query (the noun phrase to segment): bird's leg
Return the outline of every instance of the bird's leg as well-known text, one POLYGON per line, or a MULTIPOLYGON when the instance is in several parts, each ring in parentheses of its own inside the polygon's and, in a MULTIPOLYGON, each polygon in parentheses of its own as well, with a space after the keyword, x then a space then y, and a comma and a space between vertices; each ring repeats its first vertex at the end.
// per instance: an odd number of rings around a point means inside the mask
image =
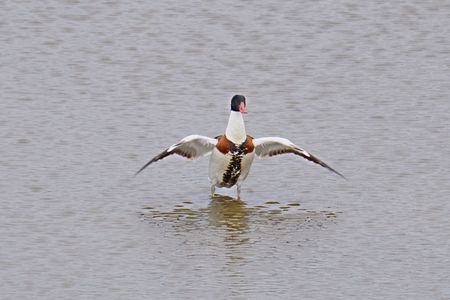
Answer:
POLYGON ((241 187, 240 185, 237 185, 237 200, 239 200, 240 199, 241 187))
POLYGON ((211 197, 214 197, 215 193, 215 185, 211 185, 211 197))

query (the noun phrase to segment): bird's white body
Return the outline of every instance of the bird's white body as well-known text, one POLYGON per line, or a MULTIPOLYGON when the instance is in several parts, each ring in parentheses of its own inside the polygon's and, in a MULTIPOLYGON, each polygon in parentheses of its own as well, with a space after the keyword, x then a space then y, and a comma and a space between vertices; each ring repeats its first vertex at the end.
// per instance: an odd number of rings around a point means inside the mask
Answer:
MULTIPOLYGON (((232 154, 224 154, 218 150, 219 149, 214 148, 211 154, 209 165, 209 179, 212 186, 221 187, 230 187, 223 181, 223 177, 232 160, 233 156, 232 154)), ((246 179, 249 173, 254 157, 254 153, 248 153, 242 157, 239 177, 236 183, 237 186, 241 186, 242 182, 246 179)))

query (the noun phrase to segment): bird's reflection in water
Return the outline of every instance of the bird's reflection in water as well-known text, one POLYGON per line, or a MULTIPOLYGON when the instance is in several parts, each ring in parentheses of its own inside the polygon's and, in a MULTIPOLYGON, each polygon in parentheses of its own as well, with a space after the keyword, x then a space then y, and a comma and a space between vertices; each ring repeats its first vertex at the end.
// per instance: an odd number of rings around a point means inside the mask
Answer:
POLYGON ((302 238, 302 231, 310 229, 315 230, 321 230, 336 219, 337 213, 330 211, 309 211, 302 208, 300 202, 294 202, 282 204, 277 201, 267 201, 262 205, 252 206, 243 201, 226 196, 215 196, 206 207, 196 207, 194 203, 188 201, 182 202, 169 211, 159 211, 151 207, 144 207, 143 219, 158 226, 170 226, 173 230, 173 236, 181 239, 184 244, 194 245, 195 250, 209 248, 205 251, 219 253, 225 257, 226 261, 222 269, 227 276, 239 281, 242 276, 242 266, 247 264, 252 254, 250 254, 255 243, 273 244, 277 245, 289 242, 295 242, 295 239, 302 238))
POLYGON ((246 206, 245 202, 226 196, 215 196, 208 206, 208 221, 211 226, 222 227, 226 229, 226 234, 224 237, 224 242, 229 249, 239 245, 244 244, 249 241, 249 237, 245 236, 249 228, 249 220, 251 213, 251 209, 246 206))
POLYGON ((244 202, 227 196, 215 196, 213 200, 209 203, 208 208, 209 211, 208 214, 209 223, 214 226, 220 226, 224 225, 229 231, 239 232, 243 232, 247 229, 248 225, 249 210, 244 202))
POLYGON ((226 196, 214 196, 207 207, 201 208, 194 207, 193 203, 188 201, 178 204, 170 211, 159 211, 151 207, 144 207, 145 212, 141 214, 145 219, 153 221, 160 221, 164 223, 169 223, 179 230, 185 231, 189 231, 209 228, 210 229, 226 229, 227 232, 237 235, 245 233, 248 229, 250 216, 252 208, 247 207, 245 202, 226 196))
POLYGON ((226 232, 225 240, 243 243, 249 240, 248 233, 252 233, 256 228, 260 230, 271 231, 278 229, 289 231, 299 230, 301 228, 322 227, 324 223, 328 222, 336 218, 337 213, 330 211, 310 211, 302 209, 299 202, 281 204, 276 201, 266 201, 264 205, 250 206, 243 201, 226 196, 215 196, 209 203, 207 207, 196 207, 192 202, 186 201, 176 205, 172 210, 166 211, 159 211, 151 207, 144 207, 143 218, 152 222, 156 222, 159 224, 172 225, 178 233, 194 231, 217 230, 226 232))

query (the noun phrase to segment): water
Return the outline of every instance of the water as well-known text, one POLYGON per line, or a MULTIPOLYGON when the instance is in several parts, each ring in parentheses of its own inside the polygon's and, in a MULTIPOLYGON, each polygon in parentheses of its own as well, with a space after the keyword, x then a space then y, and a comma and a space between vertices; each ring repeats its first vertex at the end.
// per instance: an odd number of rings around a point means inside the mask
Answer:
MULTIPOLYGON (((0 287, 2 299, 262 299, 450 299, 449 276, 450 226, 449 181, 450 71, 450 5, 444 1, 359 2, 360 1, 267 1, 195 2, 167 1, 163 3, 103 1, 13 1, 0 3, 0 138, 0 193, 0 287), (347 176, 348 182, 300 158, 288 155, 256 161, 242 192, 242 203, 225 198, 210 201, 206 158, 193 163, 172 157, 151 166, 136 178, 132 176, 147 160, 184 136, 195 133, 213 137, 224 132, 228 117, 229 99, 238 92, 247 96, 249 113, 245 117, 248 133, 254 136, 283 136, 310 151, 347 176)), ((235 190, 220 190, 224 195, 235 196, 235 190)))

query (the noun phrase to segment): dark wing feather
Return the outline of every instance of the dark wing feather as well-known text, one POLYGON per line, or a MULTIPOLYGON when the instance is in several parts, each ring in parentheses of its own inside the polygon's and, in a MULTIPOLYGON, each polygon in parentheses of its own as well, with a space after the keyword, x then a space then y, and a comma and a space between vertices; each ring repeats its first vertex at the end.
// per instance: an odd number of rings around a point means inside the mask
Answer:
POLYGON ((154 162, 158 161, 168 156, 173 154, 177 154, 186 158, 191 159, 196 159, 211 152, 215 146, 217 142, 217 140, 207 137, 196 135, 191 135, 184 138, 179 142, 173 145, 162 152, 153 158, 137 171, 135 175, 139 174, 142 171, 148 166, 154 162))
POLYGON ((264 138, 253 139, 253 142, 255 146, 255 152, 257 156, 262 157, 269 157, 282 154, 288 153, 292 153, 303 157, 308 160, 313 162, 333 172, 343 178, 345 178, 342 174, 335 170, 324 162, 318 158, 301 148, 297 146, 290 141, 286 139, 277 137, 268 137, 264 138))

